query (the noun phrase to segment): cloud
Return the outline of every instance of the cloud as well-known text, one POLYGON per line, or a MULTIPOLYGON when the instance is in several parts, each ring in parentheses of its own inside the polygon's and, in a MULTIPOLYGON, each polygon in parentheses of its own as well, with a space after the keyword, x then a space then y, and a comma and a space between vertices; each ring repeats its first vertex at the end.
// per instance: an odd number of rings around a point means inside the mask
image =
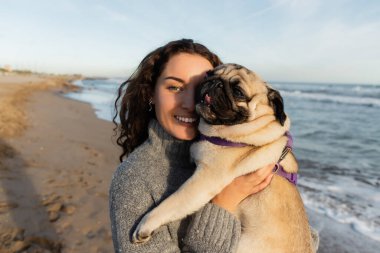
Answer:
POLYGON ((276 9, 289 3, 294 2, 294 0, 275 0, 277 1, 272 1, 273 3, 269 6, 259 10, 255 11, 249 15, 247 15, 245 19, 251 19, 251 18, 260 16, 276 9))
POLYGON ((130 22, 130 18, 124 13, 119 12, 111 9, 102 5, 98 4, 95 7, 95 9, 101 13, 103 17, 104 17, 112 21, 121 22, 119 23, 125 24, 129 22, 130 22))

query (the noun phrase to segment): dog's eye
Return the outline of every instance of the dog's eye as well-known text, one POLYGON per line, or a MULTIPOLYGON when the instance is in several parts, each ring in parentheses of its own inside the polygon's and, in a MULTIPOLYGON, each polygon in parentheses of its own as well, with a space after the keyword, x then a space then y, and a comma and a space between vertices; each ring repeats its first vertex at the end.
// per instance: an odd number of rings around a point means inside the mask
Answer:
POLYGON ((239 84, 240 83, 239 79, 234 79, 236 80, 231 80, 230 82, 231 86, 235 86, 239 84))
POLYGON ((235 86, 233 89, 233 93, 234 97, 241 99, 245 99, 245 95, 244 94, 238 86, 235 86))

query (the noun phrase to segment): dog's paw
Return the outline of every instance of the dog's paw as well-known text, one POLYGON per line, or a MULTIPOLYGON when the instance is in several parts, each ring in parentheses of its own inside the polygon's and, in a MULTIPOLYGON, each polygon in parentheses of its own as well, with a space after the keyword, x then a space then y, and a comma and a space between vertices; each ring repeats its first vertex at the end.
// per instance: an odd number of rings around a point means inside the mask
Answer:
POLYGON ((136 228, 132 236, 132 242, 136 244, 139 244, 147 242, 150 238, 153 232, 155 227, 152 226, 152 219, 151 219, 149 214, 145 216, 144 216, 136 228))
POLYGON ((132 242, 135 244, 141 244, 146 242, 151 238, 152 232, 146 230, 144 231, 142 230, 138 227, 134 232, 132 236, 132 242))

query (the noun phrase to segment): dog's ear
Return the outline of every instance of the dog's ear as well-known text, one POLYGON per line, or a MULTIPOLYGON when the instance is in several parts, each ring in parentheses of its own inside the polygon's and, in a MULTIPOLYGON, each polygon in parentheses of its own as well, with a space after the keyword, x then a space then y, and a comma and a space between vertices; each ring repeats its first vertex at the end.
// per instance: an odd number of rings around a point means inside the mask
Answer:
POLYGON ((280 94, 277 90, 271 89, 273 88, 268 87, 268 98, 270 106, 273 108, 275 115, 276 119, 279 121, 281 125, 284 125, 284 123, 287 117, 284 111, 284 107, 283 100, 280 94))

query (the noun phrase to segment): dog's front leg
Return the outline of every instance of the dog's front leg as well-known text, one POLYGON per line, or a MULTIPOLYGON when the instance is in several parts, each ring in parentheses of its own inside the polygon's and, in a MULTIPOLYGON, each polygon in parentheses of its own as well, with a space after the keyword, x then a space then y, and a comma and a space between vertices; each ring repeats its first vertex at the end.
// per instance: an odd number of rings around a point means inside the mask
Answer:
POLYGON ((182 218, 198 210, 213 198, 217 194, 229 183, 233 180, 234 176, 221 172, 223 171, 227 171, 220 168, 206 167, 199 164, 194 174, 174 193, 166 199, 158 206, 149 213, 145 215, 138 225, 133 234, 132 241, 135 243, 141 243, 146 242, 154 231, 162 225, 182 218), (217 176, 219 180, 214 180, 217 176))

